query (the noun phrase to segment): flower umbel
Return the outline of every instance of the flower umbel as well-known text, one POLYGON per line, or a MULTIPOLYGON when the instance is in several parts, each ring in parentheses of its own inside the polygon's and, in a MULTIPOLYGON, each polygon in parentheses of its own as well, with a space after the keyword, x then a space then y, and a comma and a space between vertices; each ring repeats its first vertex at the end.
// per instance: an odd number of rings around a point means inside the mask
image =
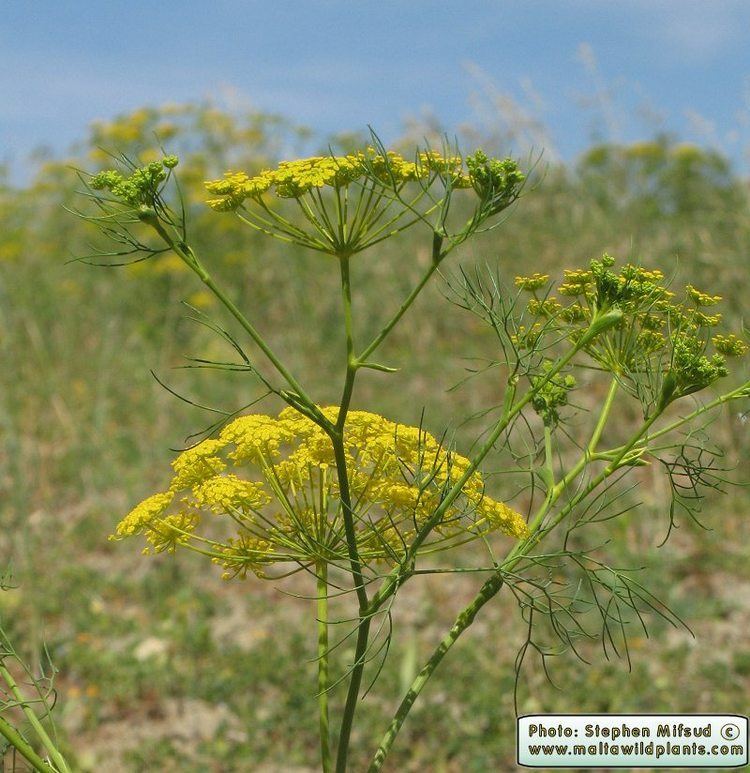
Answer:
POLYGON ((145 166, 133 168, 131 174, 127 176, 116 170, 110 170, 101 172, 92 176, 88 185, 95 191, 107 190, 117 199, 132 207, 144 206, 149 207, 153 206, 161 188, 167 179, 170 171, 179 164, 176 155, 165 156, 161 161, 155 161, 145 166))
MULTIPOLYGON (((686 285, 684 300, 680 302, 666 284, 662 271, 628 263, 616 270, 614 258, 606 255, 590 261, 588 268, 565 269, 562 283, 557 288, 560 299, 544 294, 550 277, 539 273, 514 278, 516 286, 533 294, 525 308, 534 321, 531 325, 517 325, 513 341, 519 349, 542 353, 553 340, 582 341, 584 351, 601 367, 617 376, 623 386, 643 400, 647 411, 703 389, 728 374, 724 357, 746 355, 749 346, 733 334, 708 336, 707 331, 721 324, 722 314, 707 314, 702 308, 717 304, 721 298, 686 285), (617 313, 620 318, 600 330, 591 321, 617 313)), ((535 399, 535 406, 548 422, 556 422, 556 407, 564 406, 564 384, 548 383, 535 399)))
POLYGON ((213 197, 206 202, 216 211, 237 213, 244 222, 263 233, 333 255, 350 256, 420 222, 426 222, 433 228, 444 228, 453 190, 474 191, 478 199, 470 227, 475 230, 484 220, 508 207, 518 196, 525 178, 513 159, 490 159, 480 151, 465 160, 452 152, 417 151, 412 161, 379 145, 343 156, 319 156, 282 162, 274 169, 267 169, 251 177, 243 172, 229 171, 220 179, 206 182, 206 189, 213 197), (278 199, 294 201, 298 211, 285 214, 278 206, 278 199))
MULTIPOLYGON (((239 417, 225 427, 217 439, 209 439, 184 452, 171 464, 176 472, 168 491, 148 497, 119 523, 115 538, 143 534, 155 552, 172 552, 179 546, 206 553, 225 569, 225 577, 245 577, 248 570, 262 577, 266 566, 279 562, 344 562, 347 551, 334 455, 330 439, 319 426, 289 407, 275 417, 257 414, 239 417), (200 521, 200 511, 209 511, 220 518, 205 523, 200 521), (178 502, 178 513, 167 514, 173 501, 178 502), (207 528, 198 534, 199 524, 207 528)), ((397 562, 419 530, 432 517, 448 489, 462 479, 469 468, 469 460, 444 446, 421 428, 396 424, 378 415, 362 411, 349 412, 344 434, 359 551, 363 561, 397 562)), ((438 520, 423 547, 435 551, 497 530, 520 539, 527 535, 525 520, 509 506, 486 495, 483 476, 475 470, 466 478, 459 495, 438 520)), ((335 419, 338 407, 322 408, 324 416, 335 419)))

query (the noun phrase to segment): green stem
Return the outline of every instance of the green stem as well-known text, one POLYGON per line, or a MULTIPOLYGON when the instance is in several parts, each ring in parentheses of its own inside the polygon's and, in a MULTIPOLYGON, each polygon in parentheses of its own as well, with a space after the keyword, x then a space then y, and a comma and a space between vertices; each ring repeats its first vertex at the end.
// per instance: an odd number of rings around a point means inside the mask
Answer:
POLYGON ((612 378, 608 392, 597 423, 587 446, 588 454, 592 454, 595 452, 605 426, 610 414, 618 388, 618 382, 616 378, 612 378))
POLYGON ((60 752, 50 738, 30 704, 23 696, 12 675, 4 665, 0 663, 0 678, 7 684, 8 688, 25 715, 27 720, 35 732, 41 742, 49 754, 50 758, 55 764, 61 773, 70 773, 70 770, 60 752))
POLYGON ((725 403, 738 399, 748 397, 748 389, 750 389, 750 381, 739 387, 701 406, 685 416, 656 431, 650 438, 655 439, 671 432, 688 422, 709 411, 725 403))
POLYGON ((374 613, 398 588, 406 579, 414 561, 419 548, 434 527, 462 491, 467 482, 513 420, 543 387, 563 369, 589 341, 599 331, 616 321, 619 316, 605 316, 593 319, 587 331, 567 353, 558 358, 544 375, 536 380, 533 387, 525 392, 524 396, 514 403, 515 393, 515 386, 510 384, 506 393, 502 416, 478 451, 473 455, 464 472, 444 496, 440 504, 412 541, 404 561, 388 575, 381 588, 372 599, 369 612, 374 613))
POLYGON ((383 737, 375 755, 368 769, 368 773, 376 773, 380 771, 386 757, 412 706, 435 670, 464 630, 471 625, 478 612, 500 589, 503 583, 502 576, 494 573, 484 584, 475 598, 458 616, 456 620, 414 680, 383 737))
MULTIPOLYGON (((737 388, 710 401, 684 416, 659 429, 650 435, 650 440, 655 440, 674 431, 694 419, 711 410, 731 401, 749 397, 750 382, 746 382, 737 388)), ((621 446, 611 449, 607 452, 608 456, 620 453, 623 447, 621 446)))
POLYGON ((342 773, 346 770, 351 730, 359 696, 368 643, 371 618, 368 612, 368 597, 364 582, 361 559, 357 547, 354 520, 343 439, 342 435, 333 435, 332 440, 334 448, 345 532, 349 554, 350 568, 359 605, 359 618, 354 660, 352 667, 339 736, 336 769, 337 773, 342 773))
POLYGON ((0 715, 0 734, 10 743, 11 747, 15 749, 33 766, 35 770, 44 773, 56 773, 55 769, 45 762, 33 749, 17 730, 0 715))
POLYGON ((329 647, 328 624, 328 598, 327 565, 326 561, 322 560, 317 563, 317 587, 318 663, 318 685, 319 723, 321 750, 321 762, 323 773, 330 773, 332 764, 330 745, 328 700, 329 678, 329 647))
POLYGON ((552 446, 552 430, 550 426, 545 423, 544 428, 544 470, 543 475, 547 489, 545 501, 549 500, 555 490, 554 458, 552 446))
MULTIPOLYGON (((502 573, 511 570, 539 541, 545 535, 561 522, 572 509, 616 470, 624 457, 644 436, 659 414, 648 419, 623 447, 617 457, 576 496, 561 511, 549 526, 542 528, 544 518, 552 506, 586 465, 586 461, 574 476, 567 475, 554 487, 552 496, 548 495, 530 524, 532 533, 527 539, 519 543, 511 550, 498 571, 486 581, 475 598, 457 617, 455 622, 413 682, 382 739, 368 773, 379 771, 404 721, 416 699, 443 658, 460 636, 473 622, 480 609, 497 594, 503 584, 502 573)), ((584 461, 589 458, 600 438, 611 409, 616 391, 616 385, 612 384, 595 429, 583 456, 584 461)))
POLYGON ((337 421, 329 435, 333 446, 339 486, 339 491, 351 574, 358 601, 359 615, 354 661, 351 671, 338 741, 336 767, 337 773, 343 773, 347 766, 349 742, 363 675, 368 644, 371 618, 367 611, 369 602, 364 580, 362 562, 358 551, 344 440, 344 429, 359 364, 354 356, 351 289, 349 255, 340 255, 342 301, 344 313, 346 346, 346 374, 337 421))
POLYGON ((369 637, 371 617, 360 615, 354 659, 340 731, 337 752, 336 773, 345 773, 347 767, 349 742, 363 675, 369 637))
POLYGON ((430 267, 410 293, 393 316, 365 349, 358 357, 358 362, 363 363, 382 343, 413 303, 439 266, 443 256, 441 252, 443 238, 436 234, 433 241, 432 262, 430 267))
POLYGON ((351 288, 350 269, 350 257, 341 255, 340 260, 341 281, 346 343, 346 370, 345 381, 336 424, 336 430, 343 435, 344 426, 351 400, 356 374, 359 364, 354 355, 351 288))

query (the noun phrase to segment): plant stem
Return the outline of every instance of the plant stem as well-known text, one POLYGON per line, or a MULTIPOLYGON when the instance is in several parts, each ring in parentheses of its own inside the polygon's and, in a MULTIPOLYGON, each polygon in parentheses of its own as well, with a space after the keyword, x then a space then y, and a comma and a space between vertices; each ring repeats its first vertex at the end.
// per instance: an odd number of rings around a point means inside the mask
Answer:
POLYGON ((336 773, 345 773, 347 766, 350 737, 362 680, 369 637, 371 617, 360 614, 353 667, 351 672, 347 697, 342 718, 337 751, 336 773))
POLYGON ((55 764, 61 773, 70 773, 70 770, 61 754, 52 741, 35 713, 20 691, 15 680, 4 664, 0 664, 0 677, 7 685, 11 693, 22 710, 32 728, 47 751, 51 759, 55 764))
POLYGON ((376 773, 381 770, 384 761, 412 706, 434 671, 464 630, 471 625, 477 613, 502 587, 503 581, 501 574, 494 574, 484 584, 475 598, 458 616, 456 620, 414 680, 383 737, 376 753, 368 769, 368 773, 376 773))
POLYGON ((339 485, 340 496, 351 571, 361 612, 367 609, 368 599, 363 577, 361 560, 359 556, 354 525, 354 515, 349 484, 347 463, 344 442, 344 428, 353 390, 357 367, 353 360, 353 337, 351 315, 351 295, 348 256, 340 258, 341 268, 342 297, 345 321, 347 363, 344 387, 337 419, 335 425, 329 434, 333 447, 339 485))
POLYGON ((322 560, 317 563, 317 587, 318 663, 318 688, 319 722, 321 749, 321 763, 323 773, 330 773, 332 762, 330 746, 328 700, 329 678, 329 655, 327 563, 322 560))
POLYGON ((353 582, 358 601, 359 615, 354 661, 349 678, 349 682, 338 740, 336 766, 337 773, 343 773, 347 766, 349 742, 363 674, 368 644, 371 618, 368 612, 369 600, 364 581, 362 564, 357 545, 344 439, 344 429, 353 391, 357 371, 360 366, 354 355, 351 289, 349 255, 340 255, 341 287, 345 327, 346 355, 346 375, 337 420, 329 436, 333 445, 350 567, 353 582))
POLYGON ((10 743, 11 747, 18 751, 34 768, 41 773, 56 773, 55 769, 52 767, 39 756, 17 730, 0 715, 0 734, 10 743))
POLYGON ((350 257, 341 255, 340 262, 342 301, 345 327, 346 349, 346 372, 344 386, 340 404, 338 417, 336 423, 336 428, 339 433, 343 433, 344 425, 352 397, 355 378, 359 364, 354 355, 350 266, 350 257))
MULTIPOLYGON (((549 526, 542 528, 544 517, 566 488, 585 467, 586 461, 579 469, 575 476, 568 475, 555 486, 553 496, 548 495, 530 524, 532 532, 526 540, 515 545, 494 575, 486 581, 475 598, 457 617, 453 625, 414 680, 382 739, 368 771, 372 773, 379 771, 404 721, 416 699, 443 658, 460 636, 473 622, 480 609, 497 594, 503 584, 503 573, 510 570, 581 501, 617 469, 619 464, 626 455, 642 438, 660 414, 656 413, 646 421, 622 448, 618 450, 618 455, 575 497, 561 510, 549 526)), ((610 389, 595 429, 583 456, 584 461, 589 459, 600 437, 612 407, 617 388, 613 382, 610 389)))
POLYGON ((750 390, 750 382, 747 382, 735 389, 714 399, 703 405, 681 418, 656 431, 651 437, 655 439, 671 432, 688 422, 709 411, 723 404, 734 400, 748 397, 748 390, 750 390))
POLYGON ((433 241, 432 262, 430 267, 410 293, 393 316, 385 325, 363 352, 358 356, 358 361, 362 363, 378 348, 410 307, 439 266, 443 256, 441 252, 442 238, 436 234, 433 241))

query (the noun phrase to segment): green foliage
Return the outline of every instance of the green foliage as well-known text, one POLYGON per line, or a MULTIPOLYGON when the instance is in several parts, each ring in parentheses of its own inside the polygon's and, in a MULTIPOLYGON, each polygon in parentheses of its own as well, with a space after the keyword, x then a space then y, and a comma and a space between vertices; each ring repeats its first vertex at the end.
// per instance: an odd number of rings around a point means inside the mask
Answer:
POLYGON ((577 171, 600 206, 623 214, 635 212, 646 214, 650 218, 667 218, 673 221, 705 213, 707 207, 732 209, 740 206, 744 195, 741 185, 733 174, 728 160, 715 151, 688 144, 680 144, 668 136, 661 136, 653 140, 624 146, 612 145, 601 145, 588 150, 579 162, 577 171))

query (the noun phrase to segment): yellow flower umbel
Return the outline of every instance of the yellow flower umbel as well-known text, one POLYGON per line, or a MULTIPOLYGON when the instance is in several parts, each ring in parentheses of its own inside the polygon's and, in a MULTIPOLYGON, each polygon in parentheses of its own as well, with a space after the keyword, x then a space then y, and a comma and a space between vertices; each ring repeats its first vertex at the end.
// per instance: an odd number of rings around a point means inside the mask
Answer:
POLYGON ((212 208, 222 211, 235 209, 248 199, 258 201, 268 192, 280 198, 298 198, 323 188, 342 189, 369 176, 397 186, 416 181, 431 182, 440 175, 448 175, 457 187, 470 188, 471 182, 470 177, 462 171, 462 160, 458 157, 445 157, 435 153, 420 153, 416 161, 410 162, 391 150, 383 154, 371 148, 365 153, 350 154, 345 156, 320 156, 281 162, 276 169, 264 171, 252 178, 241 172, 227 172, 222 179, 206 182, 207 191, 220 197, 207 202, 212 208))
POLYGON ((532 325, 518 325, 512 339, 519 350, 541 352, 554 340, 582 341, 584 350, 596 363, 616 376, 621 384, 641 399, 646 407, 664 406, 675 399, 702 390, 727 374, 725 358, 744 356, 749 346, 734 335, 708 334, 722 322, 721 313, 707 313, 706 308, 715 306, 722 298, 687 285, 682 301, 666 286, 663 272, 628 263, 616 271, 613 257, 605 255, 591 261, 587 268, 565 269, 563 281, 557 287, 560 298, 550 296, 549 276, 542 274, 515 277, 515 285, 533 296, 526 304, 527 316, 533 319, 532 325), (592 321, 613 313, 620 316, 599 331, 588 331, 592 321))
MULTIPOLYGON (((348 556, 335 462, 330 439, 316 424, 289 407, 276 416, 243 415, 224 427, 218 438, 206 440, 179 455, 172 463, 175 474, 168 491, 148 497, 120 522, 113 538, 143 534, 150 545, 146 552, 170 552, 182 546, 207 555, 224 568, 226 577, 245 577, 248 571, 263 577, 267 565, 284 562, 301 564, 346 562, 348 556)), ((358 547, 363 563, 400 560, 420 528, 431 519, 447 492, 469 470, 469 460, 445 447, 421 428, 399 425, 375 414, 354 410, 348 414, 344 435, 358 547)), ((476 470, 468 476, 458 495, 437 522, 421 550, 440 550, 498 530, 519 539, 528 535, 524 518, 510 507, 485 495, 483 477, 476 470)), ((339 408, 322 408, 325 417, 334 420, 339 408)))
POLYGON ((341 156, 319 156, 283 162, 252 177, 242 172, 229 171, 220 179, 206 182, 206 189, 212 197, 206 203, 219 212, 236 212, 242 220, 257 230, 280 239, 340 257, 353 255, 433 215, 444 225, 446 209, 453 189, 470 189, 479 197, 474 225, 507 207, 518 197, 524 177, 513 160, 489 159, 480 151, 464 160, 457 154, 417 151, 412 161, 381 147, 369 147, 363 151, 341 156), (293 201, 298 213, 283 214, 277 199, 293 201))

